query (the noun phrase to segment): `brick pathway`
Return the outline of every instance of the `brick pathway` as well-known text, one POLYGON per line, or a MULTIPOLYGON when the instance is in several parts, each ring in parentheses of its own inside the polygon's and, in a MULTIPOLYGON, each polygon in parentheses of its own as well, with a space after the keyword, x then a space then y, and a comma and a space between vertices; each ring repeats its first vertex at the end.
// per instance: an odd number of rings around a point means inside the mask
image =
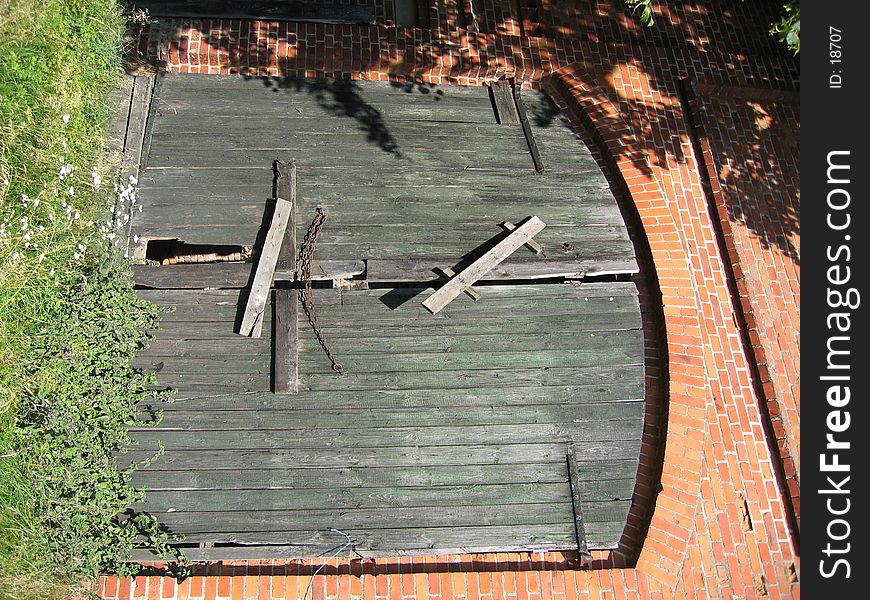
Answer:
POLYGON ((307 591, 310 598, 640 598, 799 597, 800 558, 795 554, 795 530, 799 521, 798 342, 799 224, 797 64, 765 34, 778 3, 657 1, 656 28, 639 28, 617 0, 530 3, 493 0, 474 1, 479 27, 465 16, 466 29, 456 27, 458 10, 469 11, 468 0, 430 0, 423 14, 428 29, 172 19, 152 25, 140 46, 172 71, 342 77, 474 85, 505 75, 548 91, 594 150, 620 198, 649 279, 639 281, 646 307, 648 407, 642 462, 630 523, 620 547, 582 562, 573 554, 478 555, 363 561, 333 559, 311 580, 322 561, 207 564, 181 583, 158 575, 127 580, 103 577, 100 592, 102 598, 301 598, 307 591))

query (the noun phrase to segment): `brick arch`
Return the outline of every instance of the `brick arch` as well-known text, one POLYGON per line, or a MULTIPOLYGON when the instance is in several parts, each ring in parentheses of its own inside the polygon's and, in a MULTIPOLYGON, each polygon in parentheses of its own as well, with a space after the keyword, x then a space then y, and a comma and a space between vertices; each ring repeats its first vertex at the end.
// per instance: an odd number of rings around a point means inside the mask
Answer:
POLYGON ((704 418, 685 415, 684 405, 695 405, 698 401, 685 393, 688 388, 705 389, 707 380, 694 369, 698 361, 694 356, 668 352, 667 334, 678 332, 681 343, 689 348, 703 348, 701 335, 691 335, 687 330, 700 329, 697 318, 667 310, 673 299, 682 297, 692 287, 689 256, 683 251, 683 242, 678 225, 667 209, 668 195, 653 174, 654 169, 642 149, 642 141, 629 151, 619 140, 634 136, 632 127, 606 92, 587 71, 574 64, 554 72, 544 83, 544 87, 577 131, 590 138, 591 146, 601 153, 600 158, 614 183, 623 190, 624 207, 633 232, 636 245, 647 245, 638 252, 647 277, 656 289, 647 294, 651 300, 660 294, 663 307, 650 307, 662 317, 662 340, 649 340, 651 331, 647 327, 648 403, 643 452, 633 509, 638 535, 623 541, 636 547, 619 549, 623 554, 640 549, 636 562, 636 576, 648 578, 668 589, 672 588, 681 562, 688 552, 691 528, 670 528, 670 524, 683 518, 690 522, 695 510, 694 499, 700 495, 701 471, 684 466, 686 453, 698 451, 697 442, 685 436, 684 426, 688 426, 701 432, 707 430, 704 418), (665 352, 666 363, 657 369, 663 373, 657 389, 651 389, 649 380, 657 376, 651 367, 657 352, 665 352), (668 410, 682 416, 682 426, 668 427, 668 410), (665 481, 678 476, 681 486, 659 485, 656 474, 665 481), (657 277, 657 264, 666 263, 667 277, 657 277), (645 516, 648 523, 646 538, 642 539, 645 516), (663 445, 664 454, 648 453, 663 445), (650 392, 657 393, 661 398, 650 398, 650 392), (645 501, 646 506, 638 506, 638 500, 645 501))

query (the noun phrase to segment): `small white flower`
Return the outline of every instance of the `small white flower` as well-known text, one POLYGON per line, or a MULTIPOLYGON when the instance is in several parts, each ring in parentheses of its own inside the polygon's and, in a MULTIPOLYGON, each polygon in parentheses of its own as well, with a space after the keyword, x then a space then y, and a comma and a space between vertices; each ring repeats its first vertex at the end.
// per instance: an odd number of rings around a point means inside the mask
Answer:
POLYGON ((141 214, 142 210, 142 206, 141 204, 137 206, 137 209, 141 214))
POLYGON ((74 188, 73 186, 69 186, 67 190, 67 191, 70 196, 74 196, 75 194, 74 188))
POLYGON ((128 178, 128 182, 132 185, 130 186, 135 185, 138 183, 138 179, 133 175, 129 175, 128 178))
POLYGON ((53 277, 55 273, 55 269, 53 268, 49 271, 48 275, 52 277, 53 277))
POLYGON ((11 256, 11 257, 13 260, 17 260, 19 257, 20 256, 18 252, 13 252, 11 256))
POLYGON ((139 236, 134 234, 133 239, 134 244, 139 242, 139 236))
POLYGON ((74 252, 73 255, 73 259, 75 260, 79 260, 80 256, 81 255, 77 252, 74 252))
POLYGON ((29 199, 29 197, 25 194, 21 194, 21 202, 24 204, 28 203, 29 199))
POLYGON ((26 249, 30 247, 30 243, 29 242, 25 242, 24 246, 26 249))
POLYGON ((28 232, 24 234, 23 238, 25 241, 29 241, 31 239, 31 235, 30 232, 28 232))
POLYGON ((3 187, 9 187, 10 183, 9 180, 4 178, 2 183, 3 187))
POLYGON ((43 232, 45 231, 45 227, 41 225, 37 228, 39 232, 43 232))
POLYGON ((79 211, 75 211, 73 214, 73 218, 74 220, 78 220, 80 217, 80 215, 79 211))
POLYGON ((47 216, 48 220, 52 222, 55 220, 55 217, 53 212, 49 212, 47 216))
POLYGON ((86 247, 83 243, 79 243, 77 246, 78 250, 82 252, 86 251, 86 247))
POLYGON ((61 119, 64 123, 68 123, 70 119, 70 115, 68 113, 64 113, 61 117, 61 119))

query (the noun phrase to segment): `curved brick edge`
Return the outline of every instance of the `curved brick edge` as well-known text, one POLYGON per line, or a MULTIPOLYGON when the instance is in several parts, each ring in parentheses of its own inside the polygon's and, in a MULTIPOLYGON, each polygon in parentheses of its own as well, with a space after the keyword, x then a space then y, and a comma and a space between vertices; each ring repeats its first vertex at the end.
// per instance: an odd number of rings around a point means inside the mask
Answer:
POLYGON ((698 101, 699 94, 712 94, 749 100, 784 100, 788 102, 800 102, 797 92, 748 88, 739 88, 705 85, 691 78, 682 82, 691 120, 693 141, 697 144, 696 151, 699 155, 704 186, 718 216, 717 231, 722 252, 728 256, 729 285, 733 296, 738 299, 736 306, 740 322, 740 328, 752 372, 756 395, 763 400, 761 407, 764 415, 767 435, 777 459, 777 474, 795 534, 800 535, 800 486, 797 468, 797 455, 792 449, 782 416, 784 410, 768 366, 768 351, 759 335, 759 326, 740 253, 734 241, 735 236, 724 192, 717 173, 711 143, 703 126, 698 101))
MULTIPOLYGON (((779 490, 767 488, 761 498, 754 493, 757 484, 777 484, 770 469, 778 462, 767 453, 766 438, 755 402, 745 354, 738 337, 729 295, 725 267, 717 250, 712 227, 699 228, 691 221, 704 220, 704 197, 698 178, 698 164, 685 148, 683 164, 653 165, 648 158, 655 155, 655 127, 644 140, 634 133, 629 111, 620 108, 619 81, 609 80, 610 93, 578 64, 555 71, 545 84, 577 129, 590 132, 609 162, 625 182, 647 238, 662 295, 670 376, 668 428, 662 471, 662 489, 657 497, 648 532, 635 571, 637 576, 666 593, 709 592, 729 588, 741 596, 765 595, 776 589, 782 595, 799 593, 794 572, 799 565, 779 490), (765 568, 766 561, 751 560, 751 567, 729 559, 727 553, 762 556, 771 537, 779 539, 780 569, 765 568), (764 522, 767 540, 758 540, 752 513, 775 506, 779 519, 764 522), (755 458, 753 467, 741 466, 736 459, 755 458), (752 431, 752 451, 743 432, 752 431), (708 557, 698 545, 707 545, 708 557), (737 423, 726 420, 731 412, 737 423), (729 484, 733 489, 715 489, 729 484), (761 477, 750 473, 757 468, 761 477)), ((629 68, 622 76, 634 87, 643 87, 643 73, 629 68)), ((679 103, 668 110, 675 123, 685 122, 679 103)))

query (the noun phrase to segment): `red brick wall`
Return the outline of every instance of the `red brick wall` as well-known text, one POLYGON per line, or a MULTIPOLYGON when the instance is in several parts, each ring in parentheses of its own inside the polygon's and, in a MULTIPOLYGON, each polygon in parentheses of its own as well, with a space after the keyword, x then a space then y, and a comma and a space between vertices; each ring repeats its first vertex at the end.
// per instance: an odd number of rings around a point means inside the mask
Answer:
MULTIPOLYGON (((484 0, 483 33, 469 31, 457 14, 466 0, 430 0, 428 29, 173 19, 152 25, 140 48, 174 72, 319 76, 474 85, 506 75, 548 91, 594 149, 622 204, 648 277, 641 281, 647 339, 648 410, 642 459, 631 522, 618 550, 598 553, 582 565, 572 553, 427 557, 371 561, 333 560, 313 584, 314 597, 407 598, 574 598, 799 597, 799 565, 783 474, 797 482, 799 440, 795 381, 798 262, 788 253, 789 243, 799 253, 799 238, 788 212, 797 209, 798 175, 793 144, 779 135, 765 139, 760 125, 774 118, 781 131, 797 135, 796 108, 780 100, 759 100, 796 89, 797 64, 765 36, 777 2, 657 2, 656 29, 638 29, 618 0, 540 1, 540 27, 521 30, 522 4, 511 0, 484 0), (679 79, 687 77, 708 86, 700 101, 696 128, 691 127, 679 79), (735 178, 725 167, 737 156, 758 160, 754 177, 735 178), (723 135, 717 111, 728 111, 730 129, 723 135), (765 189, 771 202, 751 201, 765 189), (723 97, 722 85, 737 92, 723 97), (774 155, 776 168, 762 162, 774 155)), ((171 578, 152 577, 130 582, 104 577, 102 597, 301 597, 319 561, 211 565, 177 587, 171 578)))

